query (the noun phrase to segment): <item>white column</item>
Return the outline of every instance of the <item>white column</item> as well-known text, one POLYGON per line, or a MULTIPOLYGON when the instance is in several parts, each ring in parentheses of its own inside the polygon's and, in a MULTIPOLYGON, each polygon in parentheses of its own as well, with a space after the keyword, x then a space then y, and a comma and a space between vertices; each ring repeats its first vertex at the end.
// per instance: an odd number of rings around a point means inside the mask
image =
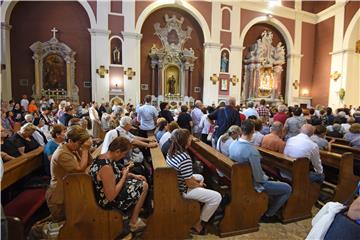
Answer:
MULTIPOLYGON (((211 31, 211 41, 219 43, 220 42, 220 38, 221 20, 222 18, 221 5, 220 1, 212 1, 212 12, 211 31)), ((219 54, 219 58, 220 60, 220 56, 219 54)))
POLYGON ((339 107, 343 105, 343 101, 339 97, 338 93, 341 87, 342 88, 346 89, 346 80, 344 76, 340 77, 337 81, 330 79, 330 74, 336 71, 340 72, 342 75, 346 70, 343 64, 344 59, 343 42, 344 16, 345 18, 345 7, 343 6, 337 9, 335 13, 334 29, 333 44, 333 50, 331 54, 331 71, 329 72, 329 76, 328 81, 330 81, 329 88, 329 95, 328 106, 335 108, 339 107))
POLYGON ((12 99, 11 67, 10 48, 10 35, 11 25, 5 23, 1 23, 1 64, 5 64, 6 69, 2 70, 1 71, 1 82, 0 86, 1 92, 1 99, 7 101, 11 99, 12 99))
POLYGON ((91 35, 91 65, 92 87, 92 100, 96 101, 101 103, 109 101, 109 74, 105 74, 105 78, 100 78, 99 74, 96 73, 96 70, 102 65, 107 69, 109 69, 110 62, 109 51, 109 40, 108 42, 110 31, 107 29, 88 29, 91 35))
POLYGON ((217 105, 218 101, 218 95, 219 83, 213 84, 210 78, 213 74, 219 74, 220 64, 219 55, 220 57, 220 44, 218 43, 204 43, 204 57, 205 61, 204 68, 204 77, 203 90, 202 88, 203 94, 203 100, 205 105, 209 105, 213 104, 213 103, 217 105))
POLYGON ((126 49, 131 53, 123 55, 123 61, 124 69, 132 68, 133 71, 135 71, 135 76, 132 77, 132 79, 128 79, 127 75, 124 75, 124 88, 125 102, 129 102, 135 104, 141 103, 140 88, 140 68, 141 70, 140 63, 140 53, 141 41, 142 35, 134 32, 123 32, 124 42, 124 49, 126 49))

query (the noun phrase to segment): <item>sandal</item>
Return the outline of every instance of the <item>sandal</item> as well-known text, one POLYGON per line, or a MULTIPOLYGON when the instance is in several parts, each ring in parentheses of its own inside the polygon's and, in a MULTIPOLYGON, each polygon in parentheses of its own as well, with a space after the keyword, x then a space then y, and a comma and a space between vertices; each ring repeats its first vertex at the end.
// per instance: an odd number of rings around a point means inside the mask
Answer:
POLYGON ((201 230, 201 231, 196 230, 196 228, 192 227, 191 229, 191 233, 194 235, 207 235, 207 231, 205 227, 203 226, 201 230))
POLYGON ((145 222, 140 218, 139 217, 136 223, 137 224, 129 224, 130 228, 131 233, 132 232, 136 232, 141 230, 145 228, 146 226, 145 222))

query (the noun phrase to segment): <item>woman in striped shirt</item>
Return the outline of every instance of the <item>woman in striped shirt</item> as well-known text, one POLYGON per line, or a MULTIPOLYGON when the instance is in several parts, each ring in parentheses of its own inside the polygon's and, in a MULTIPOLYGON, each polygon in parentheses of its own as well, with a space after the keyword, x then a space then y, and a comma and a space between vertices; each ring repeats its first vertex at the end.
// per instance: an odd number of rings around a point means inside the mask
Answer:
POLYGON ((193 174, 192 161, 186 149, 190 146, 192 140, 190 132, 186 129, 176 129, 171 136, 171 144, 167 156, 166 161, 168 165, 177 170, 178 185, 183 197, 187 199, 192 199, 204 203, 199 221, 192 228, 195 233, 202 235, 206 234, 205 228, 203 227, 202 222, 208 222, 208 221, 216 210, 221 201, 221 196, 218 192, 204 188, 205 185, 203 176, 199 174, 193 174))

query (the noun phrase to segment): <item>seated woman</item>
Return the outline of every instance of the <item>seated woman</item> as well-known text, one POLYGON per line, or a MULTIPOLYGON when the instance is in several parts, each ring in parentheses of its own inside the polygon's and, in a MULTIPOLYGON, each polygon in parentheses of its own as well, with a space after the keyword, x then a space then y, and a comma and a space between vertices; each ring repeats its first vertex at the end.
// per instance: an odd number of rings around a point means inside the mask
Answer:
POLYGON ((235 125, 234 125, 230 127, 225 134, 221 135, 219 139, 218 140, 216 148, 217 150, 227 156, 229 156, 229 148, 232 142, 239 138, 241 134, 241 129, 239 126, 235 125))
POLYGON ((90 174, 93 179, 95 187, 95 193, 98 204, 103 208, 108 209, 118 209, 122 211, 126 211, 133 207, 134 207, 130 221, 130 230, 133 232, 145 228, 145 224, 138 216, 146 198, 148 187, 145 177, 129 173, 129 168, 133 165, 129 165, 120 169, 117 162, 126 157, 132 146, 129 140, 124 137, 116 137, 110 144, 106 153, 99 156, 92 164, 90 170, 90 174))
POLYGON ((312 141, 316 143, 318 145, 319 149, 320 150, 324 150, 331 151, 331 143, 335 141, 336 140, 331 140, 330 144, 325 138, 327 132, 327 128, 325 126, 321 125, 317 125, 316 127, 315 125, 315 130, 314 134, 310 137, 312 141))
POLYGON ((344 135, 344 139, 349 141, 351 146, 352 146, 356 148, 360 148, 360 124, 358 123, 353 123, 349 129, 349 132, 344 135))
POLYGON ((263 126, 262 125, 262 121, 259 119, 255 119, 257 120, 254 120, 255 127, 255 131, 253 135, 253 137, 250 142, 251 143, 255 145, 256 146, 260 146, 262 142, 264 136, 261 132, 263 126))
POLYGON ((51 176, 51 180, 50 185, 46 193, 46 198, 53 222, 58 222, 65 219, 64 204, 63 178, 70 173, 74 173, 85 172, 91 158, 89 151, 92 144, 92 140, 86 130, 79 126, 72 126, 67 129, 66 138, 67 139, 66 143, 60 144, 53 154, 50 162, 51 176))
POLYGON ((47 142, 49 143, 46 144, 44 149, 45 159, 44 165, 46 174, 50 175, 50 164, 51 158, 53 154, 61 143, 63 143, 65 139, 66 129, 66 127, 64 125, 60 124, 54 124, 50 132, 51 132, 52 139, 47 142))
POLYGON ((172 133, 171 140, 171 144, 166 159, 166 163, 177 171, 177 175, 179 188, 184 198, 196 200, 204 204, 201 213, 199 221, 193 226, 193 232, 203 235, 207 233, 201 222, 208 222, 211 217, 221 202, 221 196, 218 192, 204 188, 204 179, 202 175, 198 174, 193 174, 192 161, 187 151, 192 141, 190 132, 186 129, 178 129, 172 133))
POLYGON ((159 118, 157 121, 157 127, 154 133, 157 141, 159 142, 162 136, 166 133, 167 129, 168 122, 167 121, 165 118, 159 118))

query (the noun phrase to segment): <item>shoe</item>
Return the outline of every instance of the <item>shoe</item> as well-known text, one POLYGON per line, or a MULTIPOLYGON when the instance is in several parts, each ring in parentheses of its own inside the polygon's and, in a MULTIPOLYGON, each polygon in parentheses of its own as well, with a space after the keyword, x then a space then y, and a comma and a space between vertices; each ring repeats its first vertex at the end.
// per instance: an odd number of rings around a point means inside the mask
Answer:
POLYGON ((194 235, 207 235, 207 231, 205 227, 203 226, 200 232, 198 231, 193 227, 191 229, 191 233, 194 235))
POLYGON ((131 233, 132 232, 136 232, 144 229, 146 226, 145 222, 140 218, 139 217, 136 223, 137 224, 129 224, 130 228, 131 233))
POLYGON ((280 220, 276 215, 272 216, 269 216, 263 215, 261 218, 260 222, 265 223, 276 223, 280 222, 280 220))

